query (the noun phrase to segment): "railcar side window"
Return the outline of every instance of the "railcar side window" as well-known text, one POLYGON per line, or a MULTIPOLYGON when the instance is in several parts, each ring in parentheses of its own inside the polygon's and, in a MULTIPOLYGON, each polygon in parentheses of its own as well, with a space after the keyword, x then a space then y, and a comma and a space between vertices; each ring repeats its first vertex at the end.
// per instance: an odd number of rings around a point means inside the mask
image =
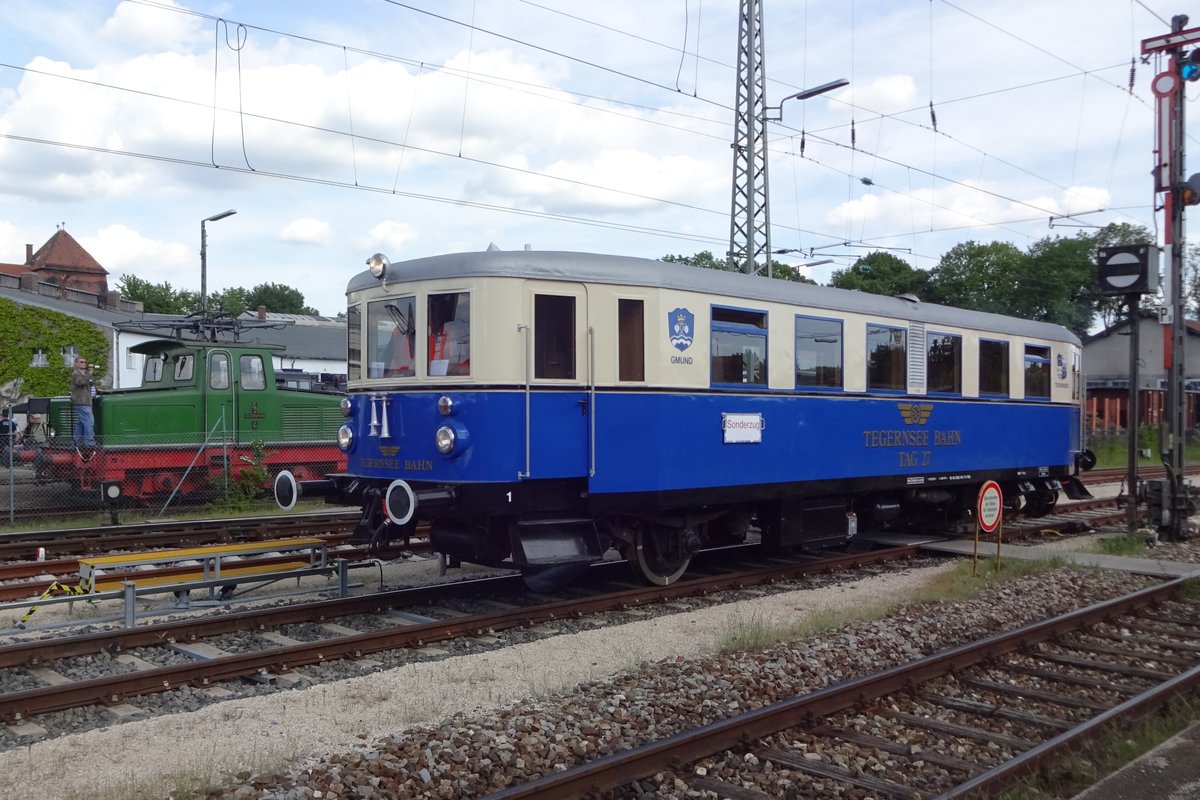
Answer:
POLYGON ((1050 348, 1046 346, 1031 345, 1027 344, 1025 348, 1024 360, 1025 384, 1025 398, 1035 398, 1050 399, 1050 348))
POLYGON ((465 292, 458 293, 432 294, 428 296, 428 376, 452 375, 461 376, 470 374, 470 294, 465 292))
POLYGON ((575 379, 575 364, 575 298, 570 296, 544 295, 534 295, 534 378, 555 379, 575 379))
POLYGON ((266 385, 264 365, 261 356, 255 355, 242 355, 239 359, 241 389, 253 391, 265 389, 266 385))
POLYGON ((979 395, 1008 396, 1009 392, 1009 344, 1005 341, 981 339, 979 345, 979 395))
POLYGON ((641 381, 645 380, 644 303, 641 299, 618 299, 618 380, 623 381, 641 381))
POLYGON ((957 335, 932 333, 927 336, 927 393, 962 394, 962 337, 957 335))
POLYGON ((797 387, 808 387, 843 388, 843 325, 842 320, 797 316, 795 322, 795 378, 797 387))
POLYGON ((711 310, 712 317, 711 336, 711 380, 713 384, 767 385, 767 314, 763 312, 725 307, 713 306, 711 310))
POLYGON ((161 381, 163 373, 163 369, 164 357, 160 356, 147 358, 144 368, 143 383, 156 383, 161 381))
POLYGON ((367 303, 367 333, 366 352, 370 354, 366 378, 403 377, 415 376, 415 364, 414 355, 416 351, 415 300, 413 295, 367 303))
POLYGON ((876 324, 867 324, 868 372, 867 389, 902 391, 906 390, 907 372, 907 333, 905 329, 876 324))
POLYGON ((209 378, 209 384, 211 389, 228 389, 230 385, 229 368, 229 358, 227 354, 223 353, 214 353, 210 359, 209 378))
POLYGON ((194 357, 190 354, 183 354, 176 357, 174 368, 174 380, 177 382, 187 382, 191 381, 193 374, 194 357))
POLYGON ((347 356, 348 378, 354 380, 362 379, 362 362, 361 307, 357 303, 348 307, 347 312, 347 356))

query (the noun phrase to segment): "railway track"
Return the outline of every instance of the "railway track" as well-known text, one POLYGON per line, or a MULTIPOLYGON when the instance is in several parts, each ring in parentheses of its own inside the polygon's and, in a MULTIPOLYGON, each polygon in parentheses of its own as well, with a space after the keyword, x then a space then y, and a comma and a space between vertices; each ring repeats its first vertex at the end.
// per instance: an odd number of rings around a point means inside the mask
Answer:
POLYGON ((679 791, 708 791, 739 800, 764 800, 790 793, 840 797, 855 789, 871 796, 957 798, 995 792, 1050 765, 1062 752, 1118 724, 1155 709, 1200 685, 1200 593, 1179 580, 1128 595, 761 708, 561 771, 490 795, 490 800, 526 800, 589 796, 656 796, 679 791))
MULTIPOLYGON (((706 598, 703 602, 715 602, 714 593, 736 591, 822 573, 841 573, 916 556, 916 548, 898 548, 824 559, 791 559, 749 569, 736 569, 727 562, 737 551, 726 552, 725 568, 709 565, 714 574, 690 579, 665 587, 640 587, 615 591, 593 588, 584 596, 548 599, 525 593, 520 577, 513 575, 376 594, 355 598, 291 605, 114 631, 0 645, 0 686, 17 688, 0 693, 0 719, 17 725, 50 713, 95 706, 112 706, 133 698, 190 687, 211 688, 223 681, 245 678, 292 680, 301 668, 341 659, 360 659, 389 650, 431 647, 434 643, 494 637, 500 632, 558 623, 605 612, 636 613, 647 605, 676 602, 683 598, 706 598), (112 674, 72 679, 81 660, 93 663, 103 654, 124 656, 112 674), (236 653, 221 649, 227 636, 250 633, 257 641, 236 653), (474 613, 454 609, 455 604, 477 605, 481 602, 501 609, 474 613), (289 635, 301 623, 312 623, 302 634, 317 640, 302 641, 289 635)), ((596 568, 610 583, 612 570, 627 571, 625 563, 613 562, 596 568)), ((575 595, 579 582, 567 594, 575 595)))

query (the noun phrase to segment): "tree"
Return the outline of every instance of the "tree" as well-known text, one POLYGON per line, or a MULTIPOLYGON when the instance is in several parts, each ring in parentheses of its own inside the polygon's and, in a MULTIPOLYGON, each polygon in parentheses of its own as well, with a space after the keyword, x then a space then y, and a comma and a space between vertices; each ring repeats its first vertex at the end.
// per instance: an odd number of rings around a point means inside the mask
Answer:
POLYGON ((265 306, 267 311, 276 313, 318 315, 317 311, 306 306, 304 295, 297 289, 282 284, 264 283, 253 287, 245 296, 246 309, 253 310, 260 306, 265 306))
POLYGON ((179 293, 174 290, 170 283, 153 284, 143 279, 130 275, 123 275, 117 280, 116 288, 125 299, 142 302, 144 311, 151 313, 174 314, 184 314, 190 311, 181 298, 179 293))
POLYGON ((943 304, 976 310, 1022 316, 1021 278, 1028 273, 1028 257, 1012 244, 1000 242, 985 244, 969 241, 955 246, 944 254, 938 265, 930 272, 930 287, 932 299, 943 304))
POLYGON ((1085 336, 1092 324, 1100 296, 1096 279, 1094 238, 1085 234, 1071 239, 1047 237, 1031 245, 1028 252, 1029 258, 1022 284, 1022 317, 1058 323, 1070 329, 1080 336, 1085 336))
POLYGON ((883 251, 876 251, 860 258, 848 269, 833 271, 829 286, 889 296, 896 296, 908 293, 924 300, 930 299, 929 272, 912 267, 909 263, 894 255, 883 251))
MULTIPOLYGON (((685 264, 697 267, 722 271, 741 271, 733 266, 726 260, 718 260, 711 251, 702 251, 692 256, 676 255, 664 255, 661 260, 666 262, 685 264)), ((801 274, 797 268, 772 259, 771 265, 772 271, 772 277, 793 282, 812 284, 817 283, 801 274)))

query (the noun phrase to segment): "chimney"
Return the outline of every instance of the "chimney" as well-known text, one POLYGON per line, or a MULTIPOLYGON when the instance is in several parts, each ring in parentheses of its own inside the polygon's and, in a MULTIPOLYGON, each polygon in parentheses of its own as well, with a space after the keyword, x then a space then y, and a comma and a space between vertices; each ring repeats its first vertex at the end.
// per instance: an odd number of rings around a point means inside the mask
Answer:
POLYGON ((257 316, 260 321, 266 321, 266 309, 265 305, 259 305, 257 309, 257 316))
POLYGON ((26 254, 25 265, 32 265, 33 261, 33 245, 28 243, 26 245, 26 254))

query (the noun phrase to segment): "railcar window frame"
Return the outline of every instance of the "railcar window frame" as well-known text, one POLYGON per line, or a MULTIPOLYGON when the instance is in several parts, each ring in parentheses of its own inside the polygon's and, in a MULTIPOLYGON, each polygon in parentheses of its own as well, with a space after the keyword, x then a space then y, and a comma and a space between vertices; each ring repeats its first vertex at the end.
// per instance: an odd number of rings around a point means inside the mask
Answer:
POLYGON ((907 394, 907 365, 908 331, 906 327, 882 322, 866 322, 866 351, 867 391, 894 394, 907 394), (886 356, 887 362, 882 362, 872 357, 877 351, 886 356), (888 336, 889 341, 885 342, 880 339, 880 334, 888 336), (887 373, 881 375, 881 369, 887 373))
POLYGON ((962 396, 963 338, 962 334, 934 331, 928 333, 926 339, 926 392, 931 395, 948 396, 962 396), (934 351, 936 346, 949 340, 953 341, 950 354, 952 362, 949 366, 950 376, 943 375, 947 368, 946 362, 935 360, 934 351), (948 384, 951 388, 938 388, 948 384))
POLYGON ((845 322, 842 318, 816 316, 807 314, 796 314, 794 324, 794 370, 795 388, 810 391, 839 392, 844 391, 845 381, 845 322), (807 357, 812 357, 812 368, 801 366, 801 360, 807 357), (826 379, 822 379, 822 371, 828 371, 826 379), (803 380, 811 372, 812 380, 803 380), (802 325, 811 329, 802 331, 802 325), (830 355, 837 356, 830 361, 830 355), (825 330, 819 330, 823 326, 827 326, 825 330))
POLYGON ((769 378, 769 344, 768 329, 769 315, 765 310, 713 304, 710 308, 710 385, 715 388, 767 387, 769 378), (718 380, 718 375, 722 378, 731 377, 737 371, 742 376, 740 381, 718 380), (739 352, 721 352, 735 349, 739 352))
POLYGON ((618 382, 645 383, 645 302, 643 298, 619 297, 617 301, 617 338, 618 382))
POLYGON ((999 398, 1011 397, 1010 380, 1010 344, 1008 340, 985 338, 981 337, 979 341, 978 376, 980 397, 999 398), (993 350, 998 347, 1000 352, 984 352, 993 350), (988 375, 992 375, 999 380, 995 382, 988 375), (986 368, 990 366, 994 368, 990 371, 986 368))
POLYGON ((362 303, 355 303, 348 306, 347 311, 347 375, 349 380, 361 380, 363 376, 362 345, 362 303))
POLYGON ((534 345, 534 378, 540 380, 576 380, 577 368, 576 340, 577 300, 576 295, 547 292, 538 292, 533 295, 534 317, 533 333, 534 345))
POLYGON ((426 374, 433 377, 470 375, 470 321, 471 299, 469 291, 447 291, 443 292, 430 292, 426 297, 426 324, 428 348, 426 362, 426 374))
POLYGON ((367 302, 365 325, 366 329, 366 353, 375 355, 367 364, 367 372, 363 377, 370 379, 391 378, 416 378, 416 365, 417 295, 413 293, 367 302))
POLYGON ((1026 343, 1024 347, 1024 378, 1025 398, 1029 400, 1051 400, 1051 347, 1047 345, 1042 345, 1026 343))

